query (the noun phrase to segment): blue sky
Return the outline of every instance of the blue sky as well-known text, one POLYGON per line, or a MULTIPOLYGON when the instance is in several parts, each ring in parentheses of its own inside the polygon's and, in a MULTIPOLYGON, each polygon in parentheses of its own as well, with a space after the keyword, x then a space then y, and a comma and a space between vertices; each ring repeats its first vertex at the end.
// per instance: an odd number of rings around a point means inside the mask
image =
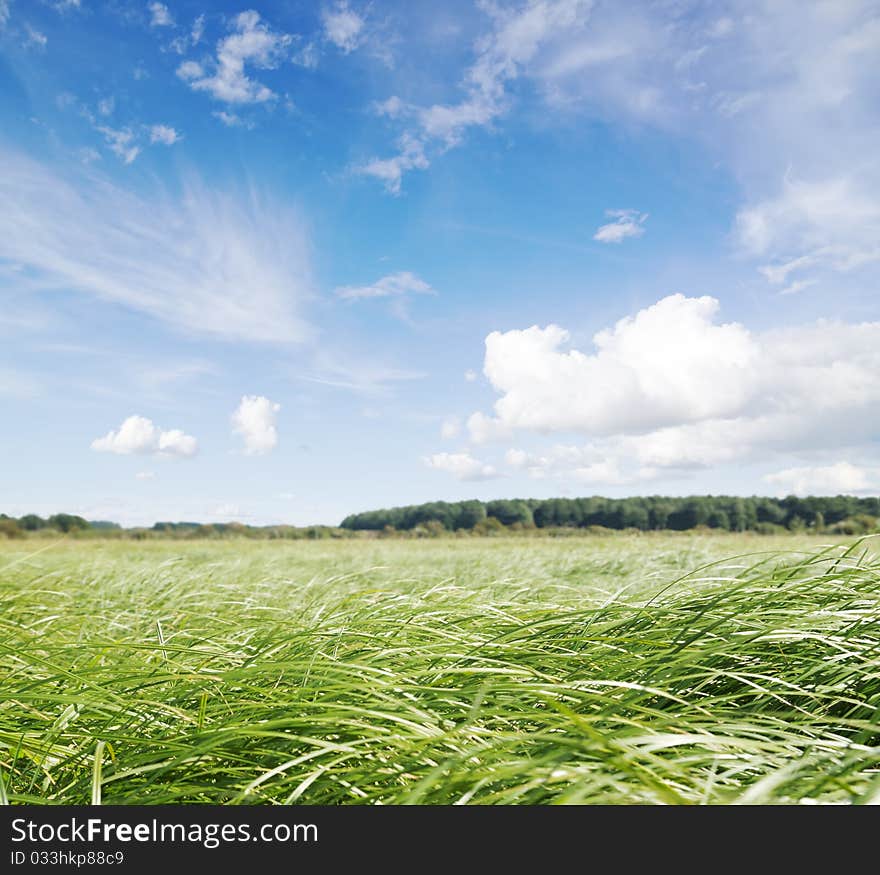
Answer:
POLYGON ((129 0, 0 0, 0 299, 1 509, 8 513, 71 511, 130 524, 176 519, 335 523, 352 511, 428 500, 550 495, 866 493, 880 491, 880 304, 879 3, 853 0, 616 3, 582 0, 423 3, 371 2, 158 3, 129 0))

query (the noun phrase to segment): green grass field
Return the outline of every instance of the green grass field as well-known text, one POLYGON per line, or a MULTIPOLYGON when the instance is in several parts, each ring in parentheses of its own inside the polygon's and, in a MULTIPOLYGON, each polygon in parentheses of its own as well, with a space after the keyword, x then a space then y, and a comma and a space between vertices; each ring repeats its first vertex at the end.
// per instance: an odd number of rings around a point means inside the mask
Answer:
POLYGON ((90 542, 37 540, 0 542, 0 800, 15 803, 604 803, 863 802, 880 800, 880 550, 874 540, 820 546, 817 538, 685 535, 679 536, 393 540, 338 542, 90 542))

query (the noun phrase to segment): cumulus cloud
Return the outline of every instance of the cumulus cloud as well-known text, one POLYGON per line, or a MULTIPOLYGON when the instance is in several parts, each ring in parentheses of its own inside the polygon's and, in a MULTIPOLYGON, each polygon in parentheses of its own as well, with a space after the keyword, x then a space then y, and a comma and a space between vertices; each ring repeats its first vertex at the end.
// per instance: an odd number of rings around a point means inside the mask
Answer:
POLYGON ((467 422, 472 441, 506 440, 521 430, 544 434, 579 433, 589 440, 584 446, 559 448, 536 456, 514 451, 507 464, 545 476, 577 471, 599 464, 612 466, 589 474, 598 482, 621 482, 654 478, 660 470, 687 469, 865 444, 874 439, 872 424, 880 418, 880 322, 847 323, 828 321, 756 333, 742 325, 717 321, 718 302, 711 297, 695 298, 672 295, 595 335, 593 353, 565 348, 570 335, 558 326, 493 333, 487 337, 484 373, 499 394, 492 416, 478 411, 467 422))
POLYGON ((348 3, 344 0, 331 7, 325 8, 321 16, 325 38, 342 52, 347 54, 355 50, 362 39, 365 21, 363 17, 350 7, 348 3))
POLYGON ((457 479, 463 481, 479 481, 493 479, 500 476, 493 466, 485 464, 474 458, 468 452, 452 453, 442 452, 427 457, 424 461, 428 467, 451 474, 457 479))
POLYGON ((646 214, 630 209, 607 210, 605 214, 615 220, 599 227, 593 236, 594 240, 604 243, 621 243, 624 239, 641 236, 644 232, 644 223, 648 217, 646 214))
POLYGON ((198 446, 196 438, 186 434, 182 430, 176 429, 165 431, 156 426, 150 419, 138 415, 134 415, 127 418, 117 430, 111 430, 103 437, 94 440, 91 445, 92 449, 99 452, 107 452, 121 455, 136 454, 144 454, 184 458, 189 458, 197 454, 198 446))
POLYGON ((10 0, 0 0, 0 28, 4 28, 10 17, 10 0))
POLYGON ((64 176, 25 156, 0 150, 0 204, 0 257, 29 268, 20 280, 22 288, 83 293, 145 313, 187 333, 264 342, 302 342, 310 331, 298 312, 311 293, 309 242, 302 221, 290 209, 252 190, 233 193, 205 189, 196 179, 185 181, 183 195, 171 195, 159 189, 142 196, 122 189, 90 167, 64 176))
POLYGON ((275 68, 284 59, 292 42, 290 35, 273 31, 253 9, 234 16, 230 25, 232 33, 218 43, 216 57, 207 66, 191 60, 183 63, 177 68, 177 75, 189 84, 193 90, 206 92, 215 99, 230 104, 264 103, 276 97, 275 93, 268 87, 247 74, 247 66, 265 70, 275 68))
POLYGON ((275 448, 278 442, 276 423, 276 415, 281 409, 280 404, 272 402, 265 396, 243 396, 239 405, 232 415, 233 432, 243 438, 245 455, 260 455, 268 453, 275 448))
POLYGON ((160 124, 151 126, 150 131, 150 142, 154 144, 172 145, 181 139, 181 135, 172 127, 160 124))
POLYGON ((495 404, 496 418, 509 428, 529 428, 539 430, 579 430, 597 434, 631 430, 643 430, 668 424, 735 415, 749 397, 758 374, 759 349, 748 331, 737 323, 712 324, 719 303, 711 297, 693 298, 675 294, 595 335, 596 354, 587 355, 577 350, 563 351, 570 334, 558 326, 492 333, 486 338, 485 375, 503 397, 495 404))
POLYGON ((880 469, 871 469, 861 468, 844 461, 825 466, 789 468, 763 477, 766 482, 776 487, 780 495, 824 495, 855 494, 877 490, 880 486, 880 469))
POLYGON ((152 2, 147 6, 150 13, 150 27, 168 27, 174 25, 174 20, 167 6, 160 2, 152 2))
POLYGON ((340 298, 352 300, 407 296, 411 294, 435 294, 434 289, 426 282, 413 273, 406 271, 401 271, 383 277, 368 286, 345 286, 336 288, 336 293, 340 298))

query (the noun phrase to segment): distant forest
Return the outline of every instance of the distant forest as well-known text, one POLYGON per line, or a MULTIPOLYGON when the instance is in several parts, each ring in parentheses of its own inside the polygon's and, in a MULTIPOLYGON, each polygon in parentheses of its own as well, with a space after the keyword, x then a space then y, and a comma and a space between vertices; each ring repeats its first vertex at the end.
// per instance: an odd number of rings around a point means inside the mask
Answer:
POLYGON ((614 499, 601 497, 503 500, 489 501, 436 502, 364 512, 348 516, 341 523, 342 528, 352 530, 387 530, 406 531, 429 525, 439 525, 449 531, 498 527, 551 528, 665 530, 685 531, 703 527, 728 531, 753 531, 769 533, 782 530, 829 529, 856 534, 875 530, 880 516, 880 497, 841 496, 831 497, 788 497, 780 499, 764 497, 696 496, 678 498, 657 496, 614 499))
POLYGON ((345 518, 338 527, 317 525, 300 527, 288 525, 251 526, 238 522, 206 524, 195 522, 158 522, 151 526, 125 529, 113 522, 88 520, 80 516, 62 513, 45 518, 31 513, 18 518, 0 514, 0 537, 14 538, 56 533, 82 537, 178 538, 233 537, 301 539, 344 538, 368 536, 432 537, 451 532, 460 534, 493 535, 508 532, 532 532, 536 534, 597 533, 608 531, 688 531, 692 530, 751 531, 763 534, 805 531, 858 535, 880 531, 880 497, 831 496, 827 497, 784 498, 713 496, 666 497, 656 496, 615 499, 599 497, 446 502, 440 501, 353 514, 345 518))

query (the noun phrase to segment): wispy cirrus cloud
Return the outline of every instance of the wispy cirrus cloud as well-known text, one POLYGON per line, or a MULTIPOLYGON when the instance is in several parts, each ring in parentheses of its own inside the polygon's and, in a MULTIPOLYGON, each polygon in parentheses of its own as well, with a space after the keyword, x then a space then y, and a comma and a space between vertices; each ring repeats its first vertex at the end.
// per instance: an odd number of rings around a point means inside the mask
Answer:
POLYGON ((349 391, 366 396, 383 396, 391 393, 395 385, 423 379, 427 376, 425 372, 396 367, 395 365, 373 360, 367 355, 358 355, 351 352, 339 353, 325 347, 314 350, 311 372, 296 374, 296 378, 308 382, 349 391))
POLYGON ((400 271, 383 277, 369 285, 361 286, 345 286, 339 287, 334 291, 338 297, 348 300, 357 300, 396 297, 401 297, 413 294, 435 294, 435 290, 430 285, 415 274, 408 271, 400 271))
POLYGON ((208 191, 197 179, 190 179, 179 196, 158 190, 142 195, 121 188, 89 167, 62 174, 20 153, 3 152, 0 158, 6 171, 0 178, 0 258, 27 268, 18 281, 24 286, 85 294, 149 315, 180 331, 219 338, 278 343, 302 342, 312 333, 301 312, 312 293, 309 241, 303 221, 293 210, 251 189, 237 192, 208 191))

